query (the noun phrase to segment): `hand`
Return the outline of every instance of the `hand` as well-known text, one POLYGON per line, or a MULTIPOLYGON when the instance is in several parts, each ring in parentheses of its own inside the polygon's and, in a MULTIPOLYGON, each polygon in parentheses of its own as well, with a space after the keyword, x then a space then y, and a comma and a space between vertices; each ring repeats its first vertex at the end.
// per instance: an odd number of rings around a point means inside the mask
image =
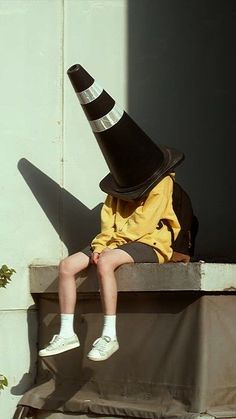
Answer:
POLYGON ((91 264, 93 264, 97 265, 98 260, 100 256, 100 254, 96 252, 93 252, 91 256, 91 264))
POLYGON ((173 252, 172 256, 169 262, 173 262, 176 263, 180 262, 185 263, 189 263, 190 261, 190 257, 189 255, 174 251, 173 252))

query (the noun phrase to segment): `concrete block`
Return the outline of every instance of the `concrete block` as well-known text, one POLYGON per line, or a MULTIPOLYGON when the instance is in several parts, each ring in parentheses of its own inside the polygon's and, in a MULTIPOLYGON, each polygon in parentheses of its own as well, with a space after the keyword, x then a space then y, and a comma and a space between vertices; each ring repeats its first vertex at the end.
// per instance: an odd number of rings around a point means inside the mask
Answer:
MULTIPOLYGON (((236 292, 236 264, 197 263, 190 263, 186 264, 180 263, 170 263, 161 265, 150 263, 137 263, 135 264, 126 264, 117 269, 116 274, 118 285, 118 290, 122 292, 133 291, 195 291, 218 292, 236 292)), ((31 293, 57 293, 57 284, 58 270, 57 266, 51 266, 35 265, 30 267, 30 285, 31 293)), ((81 292, 98 292, 98 284, 95 267, 91 267, 77 275, 77 289, 81 292)))

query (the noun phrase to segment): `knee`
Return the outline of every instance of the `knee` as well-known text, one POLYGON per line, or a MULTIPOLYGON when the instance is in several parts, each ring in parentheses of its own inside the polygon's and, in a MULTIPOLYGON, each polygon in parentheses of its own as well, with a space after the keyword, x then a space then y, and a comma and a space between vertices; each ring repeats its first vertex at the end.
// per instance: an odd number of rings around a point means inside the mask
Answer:
POLYGON ((108 255, 104 254, 99 257, 97 264, 97 270, 100 275, 103 275, 112 271, 114 271, 115 267, 111 257, 108 255))
POLYGON ((59 276, 59 278, 66 278, 72 275, 73 274, 72 271, 68 258, 65 258, 60 262, 58 270, 59 276))

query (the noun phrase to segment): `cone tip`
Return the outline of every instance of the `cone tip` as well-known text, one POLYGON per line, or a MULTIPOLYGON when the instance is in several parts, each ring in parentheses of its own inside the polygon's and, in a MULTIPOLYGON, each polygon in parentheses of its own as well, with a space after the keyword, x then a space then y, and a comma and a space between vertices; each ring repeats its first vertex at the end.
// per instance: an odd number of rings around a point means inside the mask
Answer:
POLYGON ((79 65, 81 64, 75 64, 71 66, 67 71, 68 75, 70 73, 72 73, 79 70, 81 66, 79 65))

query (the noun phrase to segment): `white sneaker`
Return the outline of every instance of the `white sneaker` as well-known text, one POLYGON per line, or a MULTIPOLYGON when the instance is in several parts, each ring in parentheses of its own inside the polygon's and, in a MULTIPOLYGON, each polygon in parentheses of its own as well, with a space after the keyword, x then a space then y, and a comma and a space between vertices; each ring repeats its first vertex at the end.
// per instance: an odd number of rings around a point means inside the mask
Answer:
POLYGON ((76 334, 75 333, 72 337, 66 338, 62 337, 59 335, 54 335, 52 339, 47 347, 39 351, 39 356, 43 357, 48 356, 55 355, 72 349, 76 348, 80 346, 80 343, 78 338, 76 334))
POLYGON ((103 336, 99 338, 93 343, 93 347, 91 350, 87 355, 90 360, 97 361, 102 361, 107 359, 115 352, 119 349, 119 345, 117 339, 113 340, 109 337, 107 336, 103 336))

